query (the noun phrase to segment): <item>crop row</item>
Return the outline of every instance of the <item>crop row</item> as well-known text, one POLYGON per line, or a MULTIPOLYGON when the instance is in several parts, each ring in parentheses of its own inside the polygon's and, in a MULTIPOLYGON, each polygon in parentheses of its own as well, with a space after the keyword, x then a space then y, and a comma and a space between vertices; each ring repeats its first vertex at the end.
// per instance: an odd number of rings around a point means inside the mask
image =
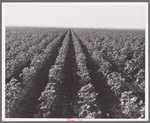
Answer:
POLYGON ((86 57, 82 50, 82 48, 79 42, 79 41, 72 31, 72 37, 75 51, 76 63, 78 68, 78 72, 77 73, 79 77, 80 75, 80 81, 78 83, 79 89, 78 93, 77 106, 75 105, 78 110, 79 110, 78 115, 79 118, 92 118, 101 117, 101 113, 102 113, 99 107, 98 108, 97 99, 96 97, 98 93, 96 93, 92 82, 91 81, 91 80, 88 68, 87 67, 87 62, 86 57))
POLYGON ((48 118, 49 117, 57 117, 60 113, 58 112, 61 112, 61 108, 59 108, 61 104, 63 96, 61 92, 62 86, 62 85, 64 82, 65 75, 63 74, 64 68, 66 65, 66 58, 68 58, 68 54, 70 37, 70 30, 66 35, 63 41, 61 48, 59 49, 59 53, 55 61, 55 64, 49 69, 49 73, 48 77, 49 79, 44 91, 41 94, 41 95, 38 100, 39 100, 39 102, 37 108, 37 112, 38 113, 34 114, 34 117, 48 118))
MULTIPOLYGON (((89 69, 90 76, 95 90, 96 92, 97 93, 98 93, 97 97, 97 101, 98 105, 101 109, 102 112, 101 117, 106 117, 104 118, 108 117, 106 118, 111 117, 113 117, 112 107, 113 107, 117 106, 118 102, 118 101, 119 100, 114 97, 114 93, 112 92, 110 88, 106 83, 107 83, 104 73, 103 73, 104 71, 99 72, 98 69, 97 63, 95 62, 91 56, 91 50, 88 50, 85 46, 85 44, 84 46, 82 41, 81 43, 81 40, 76 33, 75 34, 77 37, 82 47, 84 53, 85 53, 87 60, 87 66, 89 69)), ((105 70, 105 67, 108 67, 106 66, 102 69, 105 70)), ((103 62, 104 64, 106 63, 104 62, 103 62)))

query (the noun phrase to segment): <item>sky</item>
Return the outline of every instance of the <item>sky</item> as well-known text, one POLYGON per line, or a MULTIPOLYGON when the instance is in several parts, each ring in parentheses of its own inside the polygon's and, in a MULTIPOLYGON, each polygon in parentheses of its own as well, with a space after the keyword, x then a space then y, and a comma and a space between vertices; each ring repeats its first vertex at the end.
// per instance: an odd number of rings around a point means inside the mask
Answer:
POLYGON ((146 27, 146 18, 147 16, 145 3, 140 3, 142 4, 136 3, 129 3, 125 4, 121 3, 117 4, 113 3, 93 3, 95 2, 87 3, 54 3, 48 2, 50 3, 3 3, 2 6, 3 18, 5 26, 24 26, 45 27, 68 27, 95 28, 136 28, 145 29, 146 27))

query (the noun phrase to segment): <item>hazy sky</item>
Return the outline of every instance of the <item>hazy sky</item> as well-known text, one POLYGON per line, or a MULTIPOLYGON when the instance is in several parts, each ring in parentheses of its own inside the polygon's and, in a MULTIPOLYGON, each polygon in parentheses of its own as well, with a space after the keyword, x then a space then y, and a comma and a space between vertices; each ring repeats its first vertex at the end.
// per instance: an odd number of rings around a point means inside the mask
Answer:
POLYGON ((131 3, 127 4, 123 4, 121 3, 117 4, 89 3, 4 3, 3 5, 2 3, 4 17, 4 21, 6 26, 34 26, 55 27, 86 27, 107 28, 140 28, 144 29, 145 28, 146 10, 145 4, 133 4, 131 3))

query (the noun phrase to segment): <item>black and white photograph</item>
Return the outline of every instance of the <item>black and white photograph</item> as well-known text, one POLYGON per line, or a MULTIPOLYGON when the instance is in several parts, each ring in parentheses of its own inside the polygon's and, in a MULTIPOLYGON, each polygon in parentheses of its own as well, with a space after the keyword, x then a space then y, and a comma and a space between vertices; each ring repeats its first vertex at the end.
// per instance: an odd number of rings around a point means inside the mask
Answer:
POLYGON ((149 107, 148 98, 148 16, 148 3, 146 2, 87 2, 13 2, 4 2, 2 5, 2 77, 2 117, 3 121, 147 121, 149 116, 148 111, 149 107))

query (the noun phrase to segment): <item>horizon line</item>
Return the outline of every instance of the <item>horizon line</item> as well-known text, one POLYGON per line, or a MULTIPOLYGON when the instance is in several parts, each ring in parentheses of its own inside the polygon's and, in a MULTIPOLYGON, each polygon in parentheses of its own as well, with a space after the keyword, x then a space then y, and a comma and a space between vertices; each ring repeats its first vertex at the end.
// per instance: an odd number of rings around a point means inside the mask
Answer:
POLYGON ((120 29, 118 30, 122 29, 133 30, 131 29, 140 30, 145 30, 145 28, 126 28, 120 27, 122 28, 116 27, 64 27, 58 26, 60 27, 56 26, 22 26, 16 25, 18 26, 10 25, 5 25, 5 27, 28 27, 33 28, 31 27, 40 28, 74 28, 87 29, 120 29))

